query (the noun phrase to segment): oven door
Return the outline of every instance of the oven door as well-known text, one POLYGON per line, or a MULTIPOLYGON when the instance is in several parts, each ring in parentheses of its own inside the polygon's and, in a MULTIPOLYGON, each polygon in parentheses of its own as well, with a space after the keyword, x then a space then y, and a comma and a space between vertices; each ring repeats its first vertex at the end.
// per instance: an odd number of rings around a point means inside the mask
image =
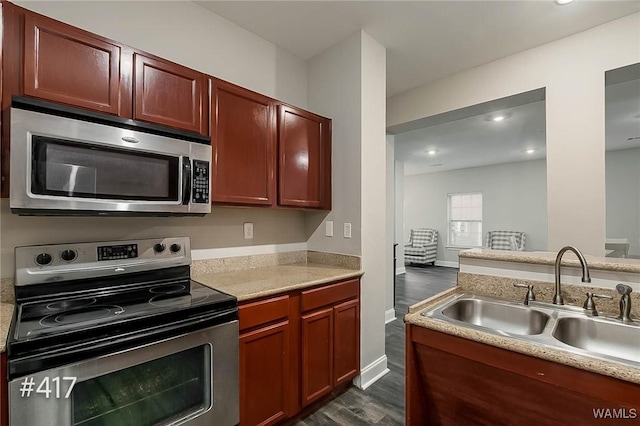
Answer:
POLYGON ((109 214, 113 215, 152 214, 204 214, 210 212, 209 199, 209 164, 212 148, 208 145, 65 117, 61 117, 17 108, 11 108, 11 207, 14 212, 25 214, 109 214))
POLYGON ((238 379, 238 321, 233 321, 173 338, 18 378, 9 382, 9 426, 30 426, 53 425, 59 426, 126 425, 210 425, 225 426, 239 424, 238 379), (31 392, 25 392, 25 383, 35 383, 31 392))

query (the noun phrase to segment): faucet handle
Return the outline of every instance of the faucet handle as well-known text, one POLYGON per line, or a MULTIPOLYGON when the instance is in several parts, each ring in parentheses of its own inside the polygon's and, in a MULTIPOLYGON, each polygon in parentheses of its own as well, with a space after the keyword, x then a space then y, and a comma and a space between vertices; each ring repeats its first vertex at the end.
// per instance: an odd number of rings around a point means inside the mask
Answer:
POLYGON ((613 297, 608 295, 599 295, 589 292, 586 293, 587 298, 584 303, 583 308, 589 313, 594 316, 598 316, 598 312, 597 312, 595 303, 593 299, 593 298, 612 299, 613 299, 613 297))
POLYGON ((533 286, 520 283, 513 283, 514 287, 527 288, 527 292, 523 303, 526 305, 528 305, 530 301, 535 301, 536 299, 535 295, 533 291, 533 286))
POLYGON ((632 322, 631 315, 631 301, 630 294, 632 293, 632 289, 630 286, 620 283, 616 285, 617 292, 621 295, 620 302, 620 314, 617 319, 621 319, 624 322, 632 322))
POLYGON ((632 292, 632 288, 630 286, 620 283, 616 285, 616 291, 621 295, 628 295, 632 292))

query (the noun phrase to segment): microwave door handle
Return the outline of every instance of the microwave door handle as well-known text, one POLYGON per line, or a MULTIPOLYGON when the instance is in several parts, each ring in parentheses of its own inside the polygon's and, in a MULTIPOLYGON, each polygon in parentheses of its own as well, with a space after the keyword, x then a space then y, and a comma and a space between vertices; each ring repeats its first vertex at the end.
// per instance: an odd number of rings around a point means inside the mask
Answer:
POLYGON ((183 173, 182 174, 183 181, 182 182, 182 191, 183 197, 182 204, 187 206, 190 202, 191 194, 191 184, 192 186, 191 177, 191 162, 189 157, 183 157, 182 160, 183 173))

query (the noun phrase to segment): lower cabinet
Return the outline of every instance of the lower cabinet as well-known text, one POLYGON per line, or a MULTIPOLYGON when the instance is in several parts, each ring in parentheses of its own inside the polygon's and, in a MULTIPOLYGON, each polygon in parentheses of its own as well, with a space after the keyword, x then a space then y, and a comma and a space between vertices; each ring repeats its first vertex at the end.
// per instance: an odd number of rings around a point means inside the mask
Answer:
POLYGON ((640 418, 640 385, 473 341, 412 325, 406 325, 406 425, 533 425, 598 425, 607 423, 620 424, 637 424, 640 418))
POLYGON ((330 308, 302 316, 302 405, 305 406, 331 392, 333 385, 333 316, 333 310, 330 308))
POLYGON ((339 304, 333 308, 334 340, 333 385, 339 386, 355 378, 359 373, 360 345, 360 307, 359 300, 357 299, 339 304))
POLYGON ((287 417, 287 407, 289 372, 289 324, 288 320, 243 334, 240 338, 239 352, 240 356, 240 372, 241 424, 254 425, 263 425, 272 424, 287 417))
POLYGON ((301 295, 302 325, 302 357, 301 364, 302 386, 302 405, 306 406, 328 394, 335 388, 348 382, 359 373, 360 311, 359 298, 360 282, 356 279, 304 291, 301 295))
POLYGON ((8 425, 8 376, 7 365, 6 352, 2 352, 0 355, 0 384, 2 388, 0 392, 0 425, 8 425))
POLYGON ((241 426, 272 425, 297 415, 308 405, 329 395, 335 390, 349 384, 359 373, 360 327, 359 279, 354 279, 247 303, 241 303, 239 308, 240 330, 240 422, 241 426))

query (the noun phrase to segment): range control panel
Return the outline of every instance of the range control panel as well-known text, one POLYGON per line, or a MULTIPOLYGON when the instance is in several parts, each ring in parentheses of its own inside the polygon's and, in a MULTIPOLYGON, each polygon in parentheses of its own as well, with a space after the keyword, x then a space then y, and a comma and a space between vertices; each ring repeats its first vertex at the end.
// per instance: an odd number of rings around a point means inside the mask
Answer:
POLYGON ((193 179, 192 202, 195 203, 205 204, 209 203, 209 161, 193 160, 192 171, 193 169, 193 179))
POLYGON ((138 256, 138 244, 127 244, 125 245, 121 245, 99 246, 97 250, 98 261, 137 258, 138 256))
POLYGON ((81 243, 73 243, 16 247, 15 252, 16 278, 14 282, 16 286, 64 281, 78 280, 95 277, 100 277, 123 273, 142 272, 178 266, 187 266, 191 264, 191 256, 190 241, 188 237, 167 237, 161 238, 81 243))

